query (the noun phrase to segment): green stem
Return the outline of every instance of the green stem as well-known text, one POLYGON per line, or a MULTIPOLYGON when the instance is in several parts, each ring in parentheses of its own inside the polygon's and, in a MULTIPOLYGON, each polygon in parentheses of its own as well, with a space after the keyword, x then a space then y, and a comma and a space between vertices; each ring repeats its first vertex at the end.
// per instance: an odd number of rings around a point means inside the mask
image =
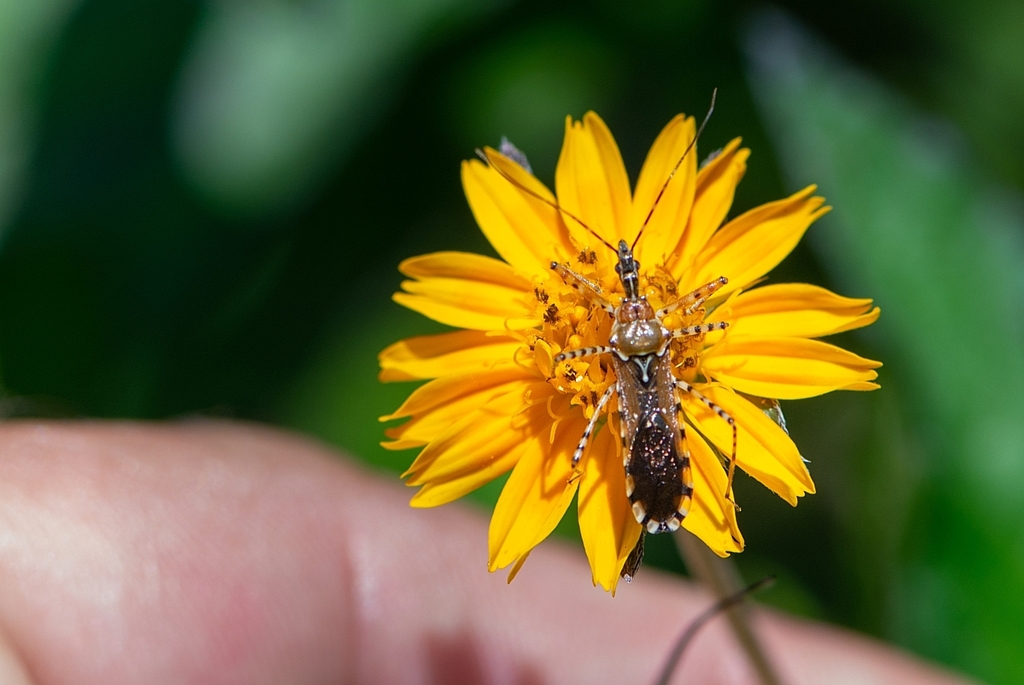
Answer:
MULTIPOLYGON (((673 538, 682 557, 691 574, 710 590, 717 600, 723 600, 743 590, 742 580, 732 560, 727 558, 720 558, 696 537, 687 531, 681 529, 673 538)), ((741 647, 746 654, 762 685, 781 685, 782 682, 771 665, 751 625, 748 608, 745 604, 737 604, 727 609, 727 617, 734 633, 741 647)))

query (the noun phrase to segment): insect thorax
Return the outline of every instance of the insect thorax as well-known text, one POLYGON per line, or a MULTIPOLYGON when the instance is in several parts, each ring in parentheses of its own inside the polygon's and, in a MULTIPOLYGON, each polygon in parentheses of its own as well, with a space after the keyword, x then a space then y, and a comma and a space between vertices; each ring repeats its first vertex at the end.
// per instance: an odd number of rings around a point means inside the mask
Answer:
POLYGON ((635 322, 614 327, 611 341, 622 358, 661 353, 665 345, 665 337, 660 325, 656 322, 635 322))
POLYGON ((616 312, 616 318, 609 341, 615 348, 622 359, 637 356, 653 354, 661 355, 665 350, 668 337, 662 325, 657 319, 651 306, 644 298, 633 300, 624 300, 616 312))

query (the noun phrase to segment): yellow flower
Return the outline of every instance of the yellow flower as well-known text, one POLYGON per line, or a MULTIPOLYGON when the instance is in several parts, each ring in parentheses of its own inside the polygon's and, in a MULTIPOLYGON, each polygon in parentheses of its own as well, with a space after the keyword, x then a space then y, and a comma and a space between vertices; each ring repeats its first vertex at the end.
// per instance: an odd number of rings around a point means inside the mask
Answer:
MULTIPOLYGON (((633 193, 617 145, 600 117, 589 112, 580 123, 568 119, 555 179, 557 198, 523 166, 494 150, 486 150, 487 164, 474 160, 462 163, 462 182, 477 223, 502 259, 459 252, 435 253, 405 260, 399 268, 408 278, 394 300, 458 331, 400 341, 380 353, 382 381, 433 379, 416 389, 399 409, 381 420, 410 419, 386 431, 389 449, 423 448, 405 476, 417 490, 411 505, 426 508, 449 502, 512 470, 493 512, 489 534, 489 570, 511 567, 510 580, 535 546, 551 533, 576 495, 580 530, 595 583, 612 592, 642 530, 627 499, 617 403, 612 400, 574 475, 571 458, 604 391, 617 382, 609 354, 556 361, 558 352, 609 344, 613 316, 564 272, 566 267, 599 286, 614 305, 624 291, 615 270, 616 256, 604 243, 633 242, 664 185, 664 192, 634 249, 640 268, 640 291, 656 310, 723 276, 729 281, 695 312, 682 307, 661 319, 668 330, 726 321, 728 329, 674 339, 668 352, 673 374, 734 418, 738 429, 736 464, 791 504, 815 487, 796 446, 772 416, 778 399, 806 398, 841 389, 874 390, 878 363, 814 339, 871 324, 880 314, 867 299, 848 299, 808 284, 755 285, 794 248, 810 224, 828 210, 811 186, 787 198, 758 207, 724 223, 750 153, 735 139, 698 170, 695 149, 688 154, 666 187, 666 180, 695 135, 695 120, 678 115, 665 127, 650 150, 633 193)), ((681 393, 686 447, 690 454, 693 495, 683 525, 721 556, 744 549, 734 506, 727 498, 727 461, 732 451, 732 428, 693 394, 681 393)))

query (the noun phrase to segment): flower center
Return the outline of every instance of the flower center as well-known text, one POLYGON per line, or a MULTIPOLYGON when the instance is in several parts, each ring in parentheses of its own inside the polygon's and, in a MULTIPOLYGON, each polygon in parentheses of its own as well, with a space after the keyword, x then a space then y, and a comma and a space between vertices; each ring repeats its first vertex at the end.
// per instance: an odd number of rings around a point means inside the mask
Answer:
MULTIPOLYGON (((584 287, 576 289, 552 270, 547 278, 536 278, 531 299, 534 314, 543 324, 526 340, 539 368, 554 389, 571 397, 570 404, 580 406, 588 419, 600 397, 616 379, 611 355, 603 354, 556 362, 554 358, 559 352, 608 345, 614 317, 599 306, 596 295, 584 287)), ((617 307, 623 298, 622 284, 615 273, 613 260, 599 258, 595 252, 588 249, 582 251, 566 264, 574 272, 601 288, 603 299, 617 307)), ((700 375, 700 354, 704 347, 704 335, 673 339, 668 352, 677 377, 692 383, 700 375)), ((655 310, 668 306, 687 294, 678 292, 676 281, 661 265, 641 273, 640 290, 655 310)), ((697 325, 703 322, 706 311, 702 308, 687 315, 681 308, 662 318, 662 323, 670 330, 697 325)))

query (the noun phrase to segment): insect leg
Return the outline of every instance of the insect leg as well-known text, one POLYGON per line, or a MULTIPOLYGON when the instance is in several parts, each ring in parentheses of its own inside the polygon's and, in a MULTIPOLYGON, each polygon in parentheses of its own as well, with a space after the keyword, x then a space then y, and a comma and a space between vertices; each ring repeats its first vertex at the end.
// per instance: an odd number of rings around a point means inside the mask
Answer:
POLYGON ((577 273, 565 265, 555 262, 551 262, 551 268, 568 284, 579 292, 588 296, 595 300, 603 310, 609 313, 614 314, 616 307, 604 299, 602 290, 599 285, 577 273))
POLYGON ((656 315, 659 319, 681 307, 685 307, 685 314, 690 315, 695 311, 716 291, 728 283, 728 279, 723 276, 698 288, 685 296, 665 307, 657 311, 656 315))
POLYGON ((698 400, 714 412, 730 426, 732 434, 732 447, 729 459, 726 492, 726 498, 734 507, 739 508, 735 501, 732 490, 737 456, 737 438, 738 434, 735 420, 720 407, 705 397, 692 386, 684 381, 676 379, 675 384, 677 388, 698 400))
POLYGON ((671 337, 674 339, 698 335, 704 333, 720 330, 724 330, 730 325, 726 322, 716 322, 697 325, 678 329, 671 331, 671 337))
POLYGON ((616 348, 609 346, 594 346, 592 347, 580 348, 563 352, 555 356, 555 362, 559 362, 594 355, 614 352, 616 348))
POLYGON ((615 390, 615 385, 611 385, 603 394, 594 408, 593 413, 583 434, 573 454, 572 460, 573 480, 580 475, 578 467, 580 461, 602 411, 614 392, 615 390))

